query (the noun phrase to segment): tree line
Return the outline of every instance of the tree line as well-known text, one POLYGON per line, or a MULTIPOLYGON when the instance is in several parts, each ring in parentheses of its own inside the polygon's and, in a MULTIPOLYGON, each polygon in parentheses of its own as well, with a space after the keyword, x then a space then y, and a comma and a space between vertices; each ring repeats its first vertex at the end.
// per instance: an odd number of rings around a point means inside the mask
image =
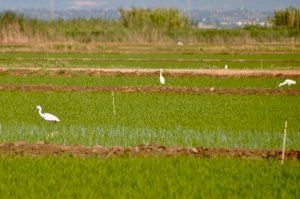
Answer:
POLYGON ((274 11, 274 16, 271 17, 272 27, 256 27, 254 26, 242 28, 228 29, 200 29, 192 25, 188 17, 184 15, 177 9, 162 9, 160 8, 154 9, 132 8, 128 10, 120 9, 120 15, 119 19, 110 20, 97 18, 87 19, 81 18, 65 20, 61 19, 50 21, 29 18, 9 11, 0 13, 0 42, 63 42, 144 42, 179 42, 177 41, 196 43, 242 43, 286 41, 293 37, 293 41, 300 41, 300 8, 290 8, 274 11))

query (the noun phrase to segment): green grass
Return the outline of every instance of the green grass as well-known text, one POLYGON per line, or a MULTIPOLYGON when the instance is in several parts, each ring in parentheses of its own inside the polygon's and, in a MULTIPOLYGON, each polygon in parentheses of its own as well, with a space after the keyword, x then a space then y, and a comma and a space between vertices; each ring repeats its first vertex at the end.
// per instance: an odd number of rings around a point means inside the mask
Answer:
POLYGON ((300 166, 298 161, 286 161, 283 166, 276 160, 254 160, 222 159, 210 159, 181 157, 171 158, 109 158, 105 159, 89 158, 49 157, 36 158, 30 157, 0 157, 0 184, 1 198, 123 198, 243 198, 299 198, 300 166))
MULTIPOLYGON (((15 76, 5 75, 1 74, 0 77, 0 84, 43 84, 64 85, 87 86, 159 86, 159 75, 146 77, 147 76, 138 76, 140 77, 118 75, 114 76, 101 76, 97 77, 76 75, 75 73, 73 77, 64 77, 63 75, 51 76, 15 76)), ((169 86, 194 87, 205 87, 228 88, 270 88, 277 89, 278 84, 286 78, 277 78, 273 77, 263 78, 227 77, 228 78, 206 77, 171 77, 167 75, 164 75, 166 79, 166 85, 169 86)), ((292 89, 300 89, 300 84, 296 84, 291 87, 284 87, 279 89, 293 88, 292 89)), ((300 78, 293 78, 295 81, 300 82, 300 78)))
POLYGON ((293 62, 293 60, 300 60, 299 54, 270 54, 248 55, 222 54, 143 54, 137 54, 133 53, 127 54, 86 53, 35 53, 32 52, 28 53, 1 53, 0 56, 0 65, 14 67, 18 66, 27 67, 95 67, 101 67, 106 68, 110 67, 115 68, 224 68, 225 63, 231 68, 260 68, 264 69, 279 68, 298 68, 300 62, 293 62), (45 58, 43 59, 52 58, 73 58, 80 59, 84 58, 95 59, 109 59, 105 61, 96 61, 98 60, 90 61, 86 60, 78 61, 64 60, 66 61, 57 60, 53 61, 37 60, 16 60, 16 58, 45 58), (213 59, 230 60, 228 61, 196 62, 188 59, 213 59), (259 62, 239 62, 229 61, 235 59, 256 60, 259 62), (126 59, 150 59, 147 61, 129 61, 126 59), (112 59, 124 59, 124 61, 118 61, 112 59), (164 61, 154 60, 156 59, 168 59, 164 61), (181 61, 176 61, 176 59, 184 59, 181 61), (9 59, 7 60, 1 60, 2 59, 9 59))
POLYGON ((284 120, 288 119, 288 148, 299 149, 300 145, 300 128, 299 121, 300 117, 299 96, 282 96, 276 95, 264 96, 256 95, 250 96, 224 95, 172 94, 153 94, 115 93, 117 115, 113 117, 111 93, 107 92, 14 92, 2 91, 0 101, 0 119, 1 123, 0 136, 0 141, 26 140, 31 142, 41 140, 57 143, 71 144, 73 143, 89 145, 97 144, 104 145, 134 145, 142 143, 156 143, 168 145, 201 146, 258 148, 280 148, 282 144, 282 135, 284 120), (49 112, 59 116, 62 122, 57 124, 50 124, 42 120, 35 109, 38 104, 43 106, 45 112, 49 112))

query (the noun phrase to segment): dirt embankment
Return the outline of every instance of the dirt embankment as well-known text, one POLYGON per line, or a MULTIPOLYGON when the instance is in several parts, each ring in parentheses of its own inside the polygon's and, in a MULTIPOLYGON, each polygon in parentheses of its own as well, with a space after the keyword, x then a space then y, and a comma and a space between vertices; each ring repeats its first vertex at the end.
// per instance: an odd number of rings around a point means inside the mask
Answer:
POLYGON ((16 41, 2 42, 1 45, 0 52, 24 52, 31 53, 35 52, 40 53, 87 53, 110 54, 233 54, 231 55, 240 54, 248 55, 251 54, 300 54, 299 46, 300 48, 300 43, 290 38, 290 40, 286 40, 279 42, 253 42, 245 44, 231 42, 230 45, 222 43, 201 42, 199 43, 187 43, 183 46, 179 46, 173 42, 161 43, 157 44, 139 41, 138 43, 122 42, 94 42, 90 43, 70 42, 54 42, 48 43, 41 42, 37 43, 28 42, 16 43, 16 41))
POLYGON ((33 92, 56 91, 60 92, 83 91, 94 92, 107 91, 111 91, 129 93, 183 93, 206 94, 217 94, 224 95, 228 94, 243 95, 257 95, 255 94, 264 95, 300 95, 300 90, 286 89, 281 89, 259 88, 213 88, 215 87, 207 88, 185 87, 179 87, 157 86, 75 86, 53 85, 28 85, 0 84, 0 91, 18 91, 33 92))
POLYGON ((87 61, 94 62, 116 62, 114 61, 121 62, 227 62, 231 63, 235 62, 248 63, 254 62, 255 63, 261 63, 270 62, 274 63, 278 62, 282 63, 283 62, 289 63, 287 62, 296 62, 296 63, 300 62, 300 60, 298 59, 233 59, 223 59, 213 58, 209 59, 187 58, 184 59, 180 58, 172 58, 174 59, 168 58, 170 59, 164 58, 151 58, 153 59, 145 58, 109 58, 111 59, 103 58, 73 58, 75 57, 69 58, 25 58, 18 57, 14 58, 0 58, 0 61, 6 61, 21 62, 28 61, 32 62, 35 61, 56 61, 61 62, 76 61, 83 62, 87 61))
MULTIPOLYGON (((159 73, 159 69, 139 69, 117 68, 49 68, 27 67, 20 67, 16 68, 10 67, 0 67, 0 74, 17 75, 39 75, 62 76, 72 76, 76 75, 91 76, 116 76, 120 75, 129 76, 157 76, 159 73)), ((300 77, 300 70, 269 70, 247 69, 227 69, 229 70, 221 69, 167 69, 164 71, 164 75, 169 76, 179 76, 195 77, 199 76, 212 77, 291 77, 300 77)))
MULTIPOLYGON (((156 156, 169 157, 183 155, 198 157, 219 157, 224 156, 230 158, 250 158, 254 159, 259 158, 271 159, 272 158, 281 159, 282 155, 281 150, 255 149, 236 149, 214 148, 192 147, 170 147, 152 144, 148 145, 142 145, 130 147, 111 147, 95 146, 87 147, 79 145, 73 145, 69 146, 50 144, 39 142, 32 144, 25 142, 17 142, 13 143, 4 143, 0 144, 0 155, 17 155, 40 156, 54 156, 65 155, 85 157, 137 157, 156 156)), ((300 160, 300 150, 287 150, 285 153, 285 159, 291 159, 300 160)))

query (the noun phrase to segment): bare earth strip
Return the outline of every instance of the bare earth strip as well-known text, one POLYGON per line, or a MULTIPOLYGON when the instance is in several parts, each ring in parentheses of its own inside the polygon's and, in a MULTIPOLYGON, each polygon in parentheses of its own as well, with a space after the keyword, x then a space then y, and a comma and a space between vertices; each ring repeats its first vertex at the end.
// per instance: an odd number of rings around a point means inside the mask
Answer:
MULTIPOLYGON (((53 68, 23 67, 16 67, 18 68, 10 67, 0 67, 0 74, 19 75, 60 75, 69 76, 78 75, 99 76, 103 75, 110 76, 120 75, 137 76, 154 76, 159 74, 159 69, 141 69, 119 68, 53 68)), ((166 69, 164 74, 168 76, 202 76, 225 77, 300 77, 300 70, 269 70, 247 69, 231 69, 227 70, 223 69, 166 69)))
POLYGON ((93 53, 116 54, 147 54, 151 53, 160 54, 286 54, 288 53, 299 54, 299 42, 293 41, 284 41, 275 43, 269 42, 249 43, 242 45, 239 43, 231 43, 230 46, 221 43, 217 44, 207 43, 188 44, 183 46, 174 45, 174 43, 162 43, 158 44, 148 43, 142 43, 134 44, 125 42, 103 43, 88 43, 86 44, 73 42, 69 43, 45 43, 13 43, 2 42, 0 45, 0 52, 26 52, 30 53, 35 52, 43 53, 48 52, 59 53, 63 52, 68 53, 93 53))
POLYGON ((287 60, 280 59, 282 60, 274 59, 261 59, 257 60, 253 59, 195 59, 191 58, 181 59, 159 59, 155 58, 151 59, 143 58, 145 59, 131 58, 117 59, 113 58, 109 59, 102 58, 20 58, 16 57, 18 58, 0 58, 0 61, 20 61, 18 62, 27 61, 86 61, 105 62, 109 61, 128 62, 260 62, 300 62, 300 60, 298 59, 285 59, 287 60))
POLYGON ((113 91, 131 93, 138 93, 136 92, 143 93, 185 93, 208 94, 206 93, 215 94, 219 94, 224 95, 228 94, 245 95, 253 95, 257 94, 264 95, 300 95, 300 90, 286 89, 280 89, 258 88, 207 88, 185 87, 178 87, 156 86, 75 86, 53 85, 20 85, 8 84, 4 84, 0 86, 0 91, 24 91, 31 92, 54 91, 66 92, 75 91, 86 91, 90 92, 101 91, 113 91))
MULTIPOLYGON (((273 158, 280 159, 282 155, 282 150, 260 149, 236 149, 214 148, 192 147, 163 146, 154 144, 129 147, 114 147, 92 146, 88 147, 79 145, 63 146, 65 145, 48 144, 43 142, 39 142, 31 144, 26 142, 16 142, 14 143, 4 143, 0 144, 0 155, 9 155, 7 156, 16 155, 41 156, 54 156, 67 155, 79 157, 98 157, 102 158, 107 157, 141 157, 154 156, 171 157, 180 155, 184 155, 198 157, 217 157, 240 158, 248 158, 253 159, 260 158, 271 159, 273 158)), ((285 153, 285 158, 288 159, 300 160, 300 150, 287 150, 285 153)))

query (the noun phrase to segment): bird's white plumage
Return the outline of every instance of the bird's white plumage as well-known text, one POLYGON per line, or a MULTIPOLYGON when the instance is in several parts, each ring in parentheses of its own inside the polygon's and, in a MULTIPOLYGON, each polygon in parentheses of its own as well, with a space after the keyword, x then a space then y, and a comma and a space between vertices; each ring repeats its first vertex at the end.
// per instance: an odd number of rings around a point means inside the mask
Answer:
POLYGON ((286 79, 286 80, 278 85, 278 87, 280 87, 285 85, 292 86, 290 85, 295 85, 296 83, 296 81, 290 79, 286 79))
POLYGON ((160 78, 160 83, 163 84, 165 84, 165 79, 162 75, 162 69, 160 69, 160 76, 159 80, 160 78))
POLYGON ((40 106, 35 107, 39 110, 39 115, 45 120, 51 122, 58 122, 60 121, 59 118, 52 114, 48 113, 42 113, 42 107, 40 106))
POLYGON ((228 69, 228 65, 226 64, 224 68, 227 69, 228 69))

